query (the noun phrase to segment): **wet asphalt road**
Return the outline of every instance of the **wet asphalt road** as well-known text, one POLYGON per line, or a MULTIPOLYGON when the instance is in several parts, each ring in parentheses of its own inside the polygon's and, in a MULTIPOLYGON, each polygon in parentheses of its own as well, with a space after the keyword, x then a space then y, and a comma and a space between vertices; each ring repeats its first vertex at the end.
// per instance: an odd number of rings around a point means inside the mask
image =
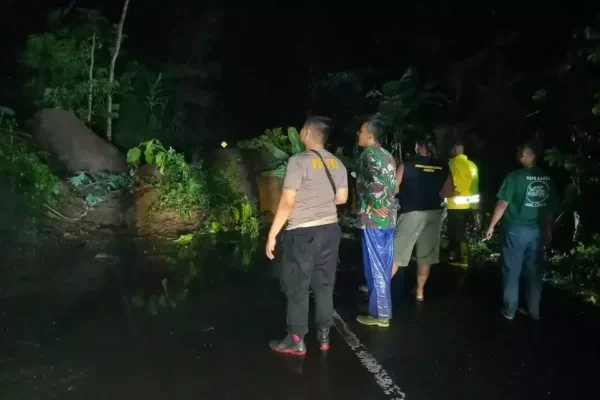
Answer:
POLYGON ((550 289, 545 292, 542 322, 535 323, 523 317, 508 322, 500 316, 497 274, 493 270, 469 274, 462 290, 458 287, 456 271, 442 265, 434 267, 424 303, 415 303, 406 289, 415 281, 411 267, 394 281, 394 316, 389 329, 364 327, 353 321, 362 299, 355 288, 360 281, 360 248, 358 242, 344 241, 341 250, 341 268, 336 296, 336 309, 349 328, 366 348, 367 360, 375 360, 377 365, 362 365, 358 354, 335 329, 332 334, 332 350, 326 355, 319 353, 312 335, 308 339, 308 355, 303 359, 270 353, 268 340, 283 336, 285 327, 285 301, 274 278, 275 273, 266 259, 246 274, 228 271, 226 260, 214 259, 219 266, 207 278, 209 283, 187 303, 165 317, 142 317, 124 313, 118 290, 88 299, 39 340, 39 347, 6 340, 0 364, 0 399, 173 399, 391 399, 404 397, 381 389, 395 383, 409 400, 464 399, 597 399, 597 374, 599 314, 550 289), (8 390, 28 382, 38 387, 37 396, 25 395, 23 391, 8 390), (22 375, 34 364, 41 368, 34 377, 22 375), (380 367, 388 373, 382 383, 380 367))

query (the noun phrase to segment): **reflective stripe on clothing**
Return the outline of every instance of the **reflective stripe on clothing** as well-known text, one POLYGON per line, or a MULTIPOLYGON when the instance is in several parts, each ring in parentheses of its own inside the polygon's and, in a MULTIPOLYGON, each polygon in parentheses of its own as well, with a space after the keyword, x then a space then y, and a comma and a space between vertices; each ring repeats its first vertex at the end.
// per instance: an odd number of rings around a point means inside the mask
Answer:
POLYGON ((449 209, 468 209, 472 207, 471 205, 479 203, 478 172, 477 167, 473 162, 468 159, 466 155, 462 154, 452 158, 449 162, 450 169, 453 177, 455 188, 459 195, 447 199, 446 201, 449 209))
MULTIPOLYGON (((454 202, 455 205, 464 205, 475 204, 480 202, 480 196, 481 195, 477 194, 476 195, 466 196, 456 196, 450 199, 450 200, 454 202)), ((444 199, 446 200, 444 201, 448 203, 448 199, 444 199)), ((466 210, 470 207, 465 207, 466 210)), ((448 208, 453 208, 449 206, 448 208)))

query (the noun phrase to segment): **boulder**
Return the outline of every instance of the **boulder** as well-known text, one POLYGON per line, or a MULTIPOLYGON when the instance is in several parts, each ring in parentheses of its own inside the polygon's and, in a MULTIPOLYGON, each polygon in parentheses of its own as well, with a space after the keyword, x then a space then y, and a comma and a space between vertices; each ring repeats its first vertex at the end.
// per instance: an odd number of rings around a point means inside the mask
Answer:
POLYGON ((125 172, 127 168, 126 158, 117 148, 96 134, 71 112, 58 108, 46 109, 37 112, 27 123, 31 128, 33 139, 37 145, 51 156, 50 165, 61 172, 73 174, 79 171, 88 171, 92 173, 105 172, 125 172))
POLYGON ((257 169, 258 156, 257 152, 250 150, 243 150, 233 148, 229 149, 218 149, 210 156, 209 161, 210 169, 214 171, 229 167, 238 175, 240 179, 237 190, 245 194, 251 198, 258 198, 258 188, 256 182, 256 178, 258 174, 257 169))
POLYGON ((143 219, 136 221, 137 232, 142 235, 155 235, 163 238, 176 239, 181 235, 199 230, 202 226, 202 216, 196 213, 193 213, 187 217, 182 216, 181 214, 175 211, 158 210, 152 209, 143 219))
POLYGON ((91 210, 81 219, 82 222, 86 222, 101 226, 121 227, 125 222, 125 213, 130 207, 130 203, 133 203, 132 195, 127 192, 119 192, 110 192, 106 199, 91 210))
POLYGON ((256 178, 259 194, 259 203, 260 211, 267 214, 267 220, 270 220, 275 213, 281 195, 283 184, 283 180, 280 178, 272 176, 264 176, 260 175, 256 178))
POLYGON ((133 205, 124 213, 124 221, 127 226, 136 226, 139 221, 143 221, 146 217, 153 205, 160 199, 157 191, 154 187, 148 187, 138 190, 136 190, 133 196, 135 201, 133 205))
POLYGON ((135 170, 134 176, 134 180, 137 185, 142 187, 153 184, 162 178, 162 175, 158 169, 154 165, 150 164, 144 164, 135 170))

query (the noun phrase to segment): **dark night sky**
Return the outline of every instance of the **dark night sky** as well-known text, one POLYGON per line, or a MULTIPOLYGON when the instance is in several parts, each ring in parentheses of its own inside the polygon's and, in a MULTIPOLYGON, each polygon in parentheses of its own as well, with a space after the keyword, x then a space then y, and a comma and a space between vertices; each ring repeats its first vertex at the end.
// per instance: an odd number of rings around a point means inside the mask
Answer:
MULTIPOLYGON (((252 130, 262 127, 299 123, 307 109, 305 89, 311 78, 317 78, 328 72, 367 67, 381 68, 390 78, 399 76, 405 67, 415 65, 433 71, 444 72, 451 61, 460 60, 487 45, 500 33, 519 29, 522 34, 514 50, 515 62, 523 65, 544 63, 550 58, 560 59, 563 55, 562 43, 569 39, 571 30, 586 17, 592 17, 593 1, 541 2, 527 5, 523 2, 499 2, 497 8, 484 2, 433 1, 411 2, 328 2, 307 1, 286 3, 270 0, 258 0, 241 7, 232 1, 131 0, 126 29, 129 36, 128 51, 146 63, 185 55, 185 47, 194 33, 201 34, 206 10, 223 4, 224 18, 215 56, 221 63, 223 70, 222 89, 224 96, 223 112, 229 117, 240 120, 252 130), (438 50, 434 56, 429 50, 434 37, 439 37, 438 50)), ((44 20, 51 7, 68 5, 69 0, 4 0, 5 8, 13 16, 7 26, 2 27, 4 48, 10 47, 13 61, 28 32, 44 31, 44 20)), ((107 17, 117 21, 122 0, 86 0, 78 2, 77 6, 103 9, 107 17)), ((4 58, 4 71, 10 70, 10 58, 4 58)))

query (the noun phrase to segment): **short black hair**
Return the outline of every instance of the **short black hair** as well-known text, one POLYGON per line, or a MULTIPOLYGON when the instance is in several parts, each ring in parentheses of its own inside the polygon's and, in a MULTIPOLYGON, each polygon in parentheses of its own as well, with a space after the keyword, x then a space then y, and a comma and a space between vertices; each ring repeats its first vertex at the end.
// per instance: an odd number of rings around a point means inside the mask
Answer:
POLYGON ((304 123, 304 127, 309 128, 318 134, 321 138, 322 142, 325 142, 328 138, 331 132, 333 126, 333 122, 331 118, 323 116, 309 116, 304 123))
POLYGON ((437 154, 437 150, 436 139, 435 137, 431 135, 426 135, 424 134, 422 135, 416 139, 415 143, 418 145, 426 148, 430 157, 435 157, 437 154))
POLYGON ((523 150, 529 150, 534 156, 536 160, 539 160, 541 156, 542 158, 543 152, 543 145, 539 140, 535 139, 530 139, 525 142, 523 146, 523 150))
POLYGON ((380 143, 383 141, 385 133, 384 128, 384 124, 381 115, 377 113, 378 114, 374 114, 365 121, 366 127, 369 133, 373 135, 375 142, 380 143))

